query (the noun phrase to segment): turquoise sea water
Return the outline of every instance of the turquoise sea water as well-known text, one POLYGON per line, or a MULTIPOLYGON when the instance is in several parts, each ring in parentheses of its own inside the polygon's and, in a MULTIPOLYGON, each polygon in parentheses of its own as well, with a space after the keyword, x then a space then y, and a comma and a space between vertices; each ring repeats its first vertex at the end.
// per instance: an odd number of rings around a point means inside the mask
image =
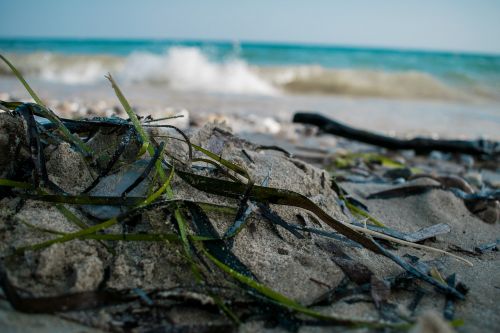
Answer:
MULTIPOLYGON (((71 84, 91 84, 100 80, 107 71, 115 72, 124 79, 136 82, 164 83, 174 90, 199 90, 232 93, 268 94, 285 93, 369 96, 380 96, 388 98, 475 99, 500 99, 500 56, 423 51, 415 51, 308 45, 257 43, 239 43, 207 41, 157 40, 82 40, 30 39, 0 40, 0 51, 11 57, 26 74, 36 76, 46 80, 71 84)), ((0 67, 0 75, 9 75, 9 71, 4 67, 0 67)))
MULTIPOLYGON (((435 134, 450 137, 487 137, 500 139, 500 56, 489 55, 326 46, 235 42, 152 40, 0 40, 0 53, 5 54, 20 70, 40 95, 47 99, 98 105, 102 101, 116 104, 116 98, 103 76, 109 72, 117 79, 131 101, 141 110, 151 110, 171 107, 177 110, 186 109, 193 115, 204 113, 230 115, 245 118, 251 123, 268 117, 288 123, 296 110, 313 110, 355 126, 403 135, 422 134, 435 134)), ((0 64, 0 92, 21 100, 30 98, 5 65, 0 64)))

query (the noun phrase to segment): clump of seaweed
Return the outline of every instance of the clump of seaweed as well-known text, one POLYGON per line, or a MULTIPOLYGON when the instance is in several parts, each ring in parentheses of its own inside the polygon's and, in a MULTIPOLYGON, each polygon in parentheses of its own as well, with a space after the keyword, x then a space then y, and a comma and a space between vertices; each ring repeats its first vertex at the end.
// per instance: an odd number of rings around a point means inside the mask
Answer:
MULTIPOLYGON (((171 125, 155 125, 174 129, 180 136, 170 136, 160 143, 146 131, 152 121, 140 121, 112 76, 107 77, 129 119, 99 118, 84 120, 63 119, 47 108, 21 75, 8 60, 1 56, 33 97, 35 103, 0 102, 8 114, 24 123, 26 143, 29 148, 29 170, 10 179, 0 179, 1 195, 14 195, 22 198, 51 203, 70 221, 81 230, 74 232, 65 232, 24 223, 40 232, 55 235, 51 240, 16 248, 10 256, 14 256, 74 240, 98 240, 111 254, 115 251, 108 241, 135 242, 162 242, 166 245, 178 244, 192 272, 193 279, 208 298, 232 323, 215 329, 232 330, 240 323, 266 312, 291 331, 302 325, 338 325, 352 327, 406 329, 412 326, 412 319, 386 316, 381 321, 353 319, 320 312, 312 307, 301 304, 259 282, 255 275, 231 250, 234 239, 246 227, 249 216, 256 208, 264 218, 274 225, 284 228, 300 239, 305 232, 315 233, 326 238, 341 239, 389 258, 407 272, 390 283, 394 287, 410 279, 423 280, 451 300, 464 299, 464 290, 417 265, 397 256, 381 244, 380 240, 448 254, 469 264, 466 260, 441 250, 418 244, 415 239, 384 227, 382 223, 368 214, 362 204, 351 198, 333 180, 333 185, 340 199, 351 213, 368 221, 363 225, 347 223, 331 216, 306 196, 290 190, 269 187, 266 180, 258 186, 245 168, 191 142, 186 134, 171 125), (99 170, 97 177, 80 194, 69 194, 49 179, 43 150, 52 144, 64 141, 83 156, 86 163, 99 170), (135 146, 135 158, 126 162, 130 166, 142 160, 147 161, 141 171, 134 175, 135 179, 120 193, 112 195, 91 194, 118 163, 124 163, 121 158, 130 145, 135 146), (154 208, 171 217, 176 232, 169 233, 153 230, 147 233, 131 233, 126 231, 126 224, 154 208), (332 231, 300 226, 287 222, 270 208, 270 204, 301 208, 331 227, 332 231), (177 198, 171 181, 175 175, 193 188, 206 194, 236 199, 239 205, 223 205, 177 198), (99 156, 86 142, 103 127, 124 134, 112 152, 99 156), (247 295, 252 300, 243 304, 236 304, 208 284, 209 274, 225 274, 237 291, 247 295), (92 211, 107 207, 116 207, 114 216, 83 222, 67 205, 92 211), (214 211, 230 216, 234 223, 220 236, 207 212, 214 211), (165 147, 175 139, 188 146, 188 156, 183 160, 169 152, 165 147), (192 162, 205 162, 219 170, 221 177, 208 176, 198 173, 192 162), (142 194, 135 194, 146 179, 153 179, 142 194), (124 233, 103 232, 116 225, 123 226, 124 233), (193 150, 201 153, 204 158, 193 158, 193 150)), ((118 293, 105 290, 45 298, 24 298, 10 282, 0 262, 0 279, 5 295, 16 310, 31 313, 72 311, 140 300, 153 305, 154 295, 142 292, 118 293)), ((376 278, 365 268, 366 277, 357 282, 360 292, 370 290, 377 308, 385 314, 387 285, 376 278)), ((352 259, 342 255, 342 249, 336 248, 333 260, 339 263, 348 276, 360 275, 352 259)), ((313 304, 330 303, 349 292, 345 284, 331 291, 313 304)))

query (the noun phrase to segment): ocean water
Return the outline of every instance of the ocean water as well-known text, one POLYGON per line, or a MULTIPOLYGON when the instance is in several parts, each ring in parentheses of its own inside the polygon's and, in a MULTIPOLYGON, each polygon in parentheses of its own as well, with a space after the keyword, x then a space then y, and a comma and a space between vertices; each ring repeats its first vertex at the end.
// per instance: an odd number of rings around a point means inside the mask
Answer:
MULTIPOLYGON (((104 75, 109 71, 125 82, 148 83, 164 86, 172 91, 199 91, 232 94, 271 95, 310 94, 378 97, 400 99, 430 99, 464 101, 491 100, 500 101, 500 56, 418 51, 411 51, 305 45, 159 40, 72 40, 30 39, 0 40, 0 52, 11 58, 25 75, 49 82, 77 85, 91 85, 104 80, 104 75)), ((4 66, 0 64, 0 76, 10 76, 10 71, 4 66)))
MULTIPOLYGON (((486 137, 500 140, 500 56, 489 55, 304 45, 168 40, 4 40, 0 39, 0 51, 14 63, 43 98, 59 100, 98 103, 103 100, 116 104, 116 97, 104 77, 109 71, 117 79, 130 101, 144 112, 162 107, 185 108, 192 114, 203 113, 234 115, 256 122, 265 118, 272 118, 281 122, 290 122, 294 112, 298 110, 309 110, 319 112, 354 126, 404 136, 421 134, 454 137, 486 137)), ((22 100, 30 98, 5 65, 0 62, 0 92, 22 100)))

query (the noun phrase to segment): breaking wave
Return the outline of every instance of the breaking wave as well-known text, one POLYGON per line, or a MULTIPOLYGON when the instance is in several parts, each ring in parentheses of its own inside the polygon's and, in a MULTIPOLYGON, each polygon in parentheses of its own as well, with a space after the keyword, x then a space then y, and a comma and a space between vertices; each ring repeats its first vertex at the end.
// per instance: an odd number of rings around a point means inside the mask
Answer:
MULTIPOLYGON (((301 94, 318 94, 423 99, 446 99, 461 100, 473 98, 499 98, 496 94, 477 83, 470 85, 464 90, 450 85, 427 73, 416 71, 405 71, 397 72, 391 71, 356 69, 332 69, 319 66, 293 66, 273 67, 253 66, 241 59, 233 57, 221 62, 213 61, 197 47, 172 47, 162 54, 136 52, 124 57, 105 55, 68 55, 46 52, 8 55, 25 75, 35 77, 52 82, 68 84, 92 84, 104 79, 104 75, 108 72, 115 74, 120 80, 136 83, 162 84, 172 90, 213 92, 218 93, 239 94, 275 95, 284 93, 301 94)), ((7 67, 0 64, 0 75, 12 75, 7 67)))
POLYGON ((239 59, 233 59, 220 63, 210 61, 198 48, 173 47, 165 55, 156 55, 149 53, 135 53, 127 57, 121 74, 124 79, 132 81, 143 81, 168 84, 172 89, 230 93, 243 93, 272 95, 278 92, 273 85, 262 78, 245 62, 239 59))

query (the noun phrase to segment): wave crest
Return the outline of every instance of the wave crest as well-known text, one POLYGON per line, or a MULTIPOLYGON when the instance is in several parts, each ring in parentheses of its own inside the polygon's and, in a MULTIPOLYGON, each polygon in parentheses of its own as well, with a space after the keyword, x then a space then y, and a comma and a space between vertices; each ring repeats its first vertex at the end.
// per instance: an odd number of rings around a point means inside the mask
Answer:
POLYGON ((292 68, 276 70, 270 75, 263 74, 288 92, 297 93, 309 93, 363 96, 373 96, 393 98, 423 98, 458 99, 462 96, 458 91, 446 85, 429 74, 415 71, 397 72, 392 72, 369 70, 335 69, 327 69, 317 66, 305 66, 292 68))
POLYGON ((133 81, 143 81, 167 83, 172 89, 230 93, 276 94, 277 90, 273 85, 257 75, 245 61, 234 59, 221 63, 211 62, 198 48, 173 47, 165 55, 156 55, 148 53, 134 53, 128 57, 121 75, 126 79, 133 81))

